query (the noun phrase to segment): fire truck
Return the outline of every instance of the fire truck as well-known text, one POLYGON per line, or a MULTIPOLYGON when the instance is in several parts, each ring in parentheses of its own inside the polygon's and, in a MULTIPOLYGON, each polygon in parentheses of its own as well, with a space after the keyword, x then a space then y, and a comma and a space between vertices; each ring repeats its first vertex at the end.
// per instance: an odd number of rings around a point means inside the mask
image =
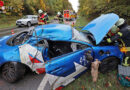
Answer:
POLYGON ((76 19, 76 13, 72 10, 64 10, 63 12, 64 20, 72 20, 76 19))

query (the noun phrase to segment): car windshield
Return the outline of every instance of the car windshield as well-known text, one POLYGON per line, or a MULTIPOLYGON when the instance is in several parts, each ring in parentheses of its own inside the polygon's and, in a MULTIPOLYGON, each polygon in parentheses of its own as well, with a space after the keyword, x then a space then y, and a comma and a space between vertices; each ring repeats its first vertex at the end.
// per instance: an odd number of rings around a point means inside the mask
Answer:
POLYGON ((90 44, 92 44, 91 40, 87 37, 87 34, 79 31, 74 28, 72 29, 73 35, 73 39, 76 40, 86 42, 90 44))
POLYGON ((24 19, 31 19, 32 17, 28 15, 27 15, 22 18, 24 19))
POLYGON ((11 38, 7 41, 7 44, 11 46, 19 45, 24 43, 25 42, 29 39, 30 36, 31 38, 33 30, 29 30, 31 31, 24 31, 16 34, 11 38))

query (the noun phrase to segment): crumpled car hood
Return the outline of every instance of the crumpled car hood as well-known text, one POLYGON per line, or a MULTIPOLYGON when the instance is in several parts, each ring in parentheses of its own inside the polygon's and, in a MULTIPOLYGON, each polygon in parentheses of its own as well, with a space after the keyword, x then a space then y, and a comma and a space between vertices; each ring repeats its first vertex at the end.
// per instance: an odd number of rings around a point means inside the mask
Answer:
POLYGON ((86 30, 90 32, 90 34, 91 32, 94 37, 96 41, 96 44, 99 44, 109 31, 114 24, 119 20, 119 16, 113 13, 109 13, 111 14, 106 14, 102 15, 99 17, 95 19, 86 25, 82 30, 86 30))

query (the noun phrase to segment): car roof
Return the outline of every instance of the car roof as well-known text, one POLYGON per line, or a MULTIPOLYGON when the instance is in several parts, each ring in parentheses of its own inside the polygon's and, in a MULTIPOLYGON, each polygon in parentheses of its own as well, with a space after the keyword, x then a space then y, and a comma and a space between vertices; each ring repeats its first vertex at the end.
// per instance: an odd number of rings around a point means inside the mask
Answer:
POLYGON ((33 36, 37 36, 45 38, 49 40, 64 41, 71 40, 72 38, 72 30, 71 26, 63 24, 48 24, 46 25, 42 25, 38 26, 35 28, 35 32, 33 32, 33 36))
POLYGON ((96 44, 99 44, 109 31, 114 24, 119 20, 119 16, 118 15, 113 13, 108 13, 110 14, 104 14, 93 20, 85 26, 82 30, 83 31, 89 31, 91 34, 92 32, 92 34, 94 37, 96 41, 96 44))

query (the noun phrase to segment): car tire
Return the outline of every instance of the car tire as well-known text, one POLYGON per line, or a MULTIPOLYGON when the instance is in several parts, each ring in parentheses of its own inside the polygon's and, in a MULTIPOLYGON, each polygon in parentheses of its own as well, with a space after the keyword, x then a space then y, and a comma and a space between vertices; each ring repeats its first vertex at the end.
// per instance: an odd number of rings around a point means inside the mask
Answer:
POLYGON ((3 79, 10 83, 13 83, 17 81, 24 76, 26 69, 24 65, 20 63, 16 62, 10 62, 5 64, 4 64, 2 68, 2 75, 3 79))
POLYGON ((27 22, 27 26, 30 27, 31 27, 31 22, 27 22))
POLYGON ((111 57, 104 59, 101 63, 99 67, 99 71, 102 73, 106 73, 111 71, 117 69, 119 63, 120 63, 119 59, 118 59, 115 57, 111 57))

